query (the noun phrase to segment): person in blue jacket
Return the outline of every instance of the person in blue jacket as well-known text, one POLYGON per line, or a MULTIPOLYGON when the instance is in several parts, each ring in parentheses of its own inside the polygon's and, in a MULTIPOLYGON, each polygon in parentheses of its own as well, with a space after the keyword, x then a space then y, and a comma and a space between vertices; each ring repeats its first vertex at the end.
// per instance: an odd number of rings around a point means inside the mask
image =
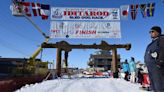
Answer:
POLYGON ((125 74, 125 75, 124 79, 127 81, 129 81, 129 65, 127 61, 127 59, 126 59, 122 66, 123 70, 125 74))
MULTIPOLYGON (((148 72, 150 80, 150 88, 155 92, 164 92, 164 67, 161 62, 160 64, 158 61, 162 61, 164 58, 160 58, 161 52, 160 54, 157 52, 160 52, 159 47, 158 45, 163 46, 164 46, 164 39, 161 40, 161 31, 162 31, 160 27, 159 26, 155 26, 151 28, 150 35, 152 39, 152 42, 147 46, 144 58, 145 63, 148 69, 148 72), (160 39, 162 44, 159 44, 159 39, 160 39)), ((162 52, 164 52, 163 50, 162 52)))
POLYGON ((129 63, 130 75, 131 73, 130 78, 130 82, 135 83, 136 73, 136 65, 134 57, 131 57, 131 61, 130 59, 129 63))

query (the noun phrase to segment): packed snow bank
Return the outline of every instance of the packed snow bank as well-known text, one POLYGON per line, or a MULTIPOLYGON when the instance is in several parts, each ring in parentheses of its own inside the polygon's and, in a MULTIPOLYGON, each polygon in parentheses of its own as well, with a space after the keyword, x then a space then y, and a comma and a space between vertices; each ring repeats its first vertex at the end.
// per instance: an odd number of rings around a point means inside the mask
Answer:
POLYGON ((38 84, 39 83, 32 85, 27 85, 16 91, 17 92, 144 92, 139 89, 140 85, 138 84, 134 84, 126 81, 122 79, 106 78, 78 78, 74 79, 57 79, 46 81, 43 82, 38 84))

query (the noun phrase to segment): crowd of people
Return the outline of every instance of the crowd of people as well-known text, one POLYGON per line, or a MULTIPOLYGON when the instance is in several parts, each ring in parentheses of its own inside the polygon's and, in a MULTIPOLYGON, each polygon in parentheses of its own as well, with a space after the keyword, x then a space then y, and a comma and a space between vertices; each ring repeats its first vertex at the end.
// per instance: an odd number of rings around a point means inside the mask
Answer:
POLYGON ((126 81, 130 81, 132 83, 139 83, 141 85, 141 89, 143 89, 149 91, 150 89, 150 83, 148 73, 147 67, 145 65, 138 62, 136 64, 135 59, 136 58, 132 57, 130 58, 132 59, 128 60, 126 58, 124 62, 122 62, 121 67, 121 73, 124 73, 121 75, 123 76, 119 75, 126 80, 126 81))
POLYGON ((134 83, 140 83, 142 85, 142 89, 146 89, 147 91, 160 92, 164 92, 164 35, 162 35, 162 29, 158 26, 154 26, 150 29, 149 33, 152 40, 148 45, 145 51, 144 60, 145 65, 142 66, 142 68, 140 64, 137 68, 137 63, 136 65, 135 60, 132 56, 131 59, 128 61, 127 59, 123 62, 122 67, 121 67, 125 76, 124 77, 125 80, 134 83))

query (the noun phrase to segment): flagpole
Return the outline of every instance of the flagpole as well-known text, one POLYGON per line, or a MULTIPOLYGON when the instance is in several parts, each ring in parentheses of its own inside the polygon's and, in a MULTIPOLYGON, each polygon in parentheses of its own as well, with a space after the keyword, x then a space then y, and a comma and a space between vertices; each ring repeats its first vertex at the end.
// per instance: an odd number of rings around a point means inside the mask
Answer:
MULTIPOLYGON (((21 10, 22 15, 35 27, 46 39, 50 37, 46 35, 37 25, 33 22, 31 18, 28 17, 25 13, 23 9, 23 7, 19 6, 21 10)), ((13 3, 17 1, 13 0, 12 0, 13 3)), ((23 1, 24 1, 25 0, 23 0, 23 1)))
MULTIPOLYGON (((49 36, 48 36, 35 24, 32 20, 32 19, 27 16, 23 10, 22 8, 22 14, 34 27, 46 38, 44 42, 42 43, 47 43, 49 40, 49 36)), ((40 52, 42 51, 42 47, 40 46, 30 57, 29 61, 33 61, 31 62, 35 61, 35 59, 40 52)))
POLYGON ((28 21, 41 33, 45 38, 49 38, 49 36, 48 36, 35 24, 27 15, 23 13, 23 14, 28 21))

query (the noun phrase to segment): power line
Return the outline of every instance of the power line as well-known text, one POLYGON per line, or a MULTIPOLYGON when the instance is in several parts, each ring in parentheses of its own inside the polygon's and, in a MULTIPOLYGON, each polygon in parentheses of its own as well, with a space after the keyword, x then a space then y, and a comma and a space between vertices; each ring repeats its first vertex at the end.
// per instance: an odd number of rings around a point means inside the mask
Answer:
POLYGON ((2 39, 0 39, 0 45, 4 47, 19 53, 20 54, 26 56, 30 56, 28 55, 24 52, 16 48, 11 44, 7 42, 2 39))
MULTIPOLYGON (((33 39, 29 36, 24 35, 20 33, 18 31, 14 31, 20 29, 19 30, 23 29, 21 30, 26 29, 26 28, 21 27, 23 26, 17 25, 16 25, 14 21, 12 21, 14 20, 8 17, 6 17, 2 12, 3 17, 3 21, 0 21, 1 27, 2 25, 4 29, 5 27, 6 31, 11 32, 19 36, 24 39, 35 42, 40 42, 37 38, 37 40, 33 38, 33 39), (2 24, 8 25, 8 28, 7 27, 2 24), (7 29, 9 29, 9 28, 12 29, 11 31, 7 29), (8 21, 6 24, 5 21, 8 21), (13 26, 10 25, 15 25, 13 26), (14 29, 15 29, 16 30, 14 30, 14 29)), ((23 31, 22 30, 22 32, 23 32, 23 31)))

